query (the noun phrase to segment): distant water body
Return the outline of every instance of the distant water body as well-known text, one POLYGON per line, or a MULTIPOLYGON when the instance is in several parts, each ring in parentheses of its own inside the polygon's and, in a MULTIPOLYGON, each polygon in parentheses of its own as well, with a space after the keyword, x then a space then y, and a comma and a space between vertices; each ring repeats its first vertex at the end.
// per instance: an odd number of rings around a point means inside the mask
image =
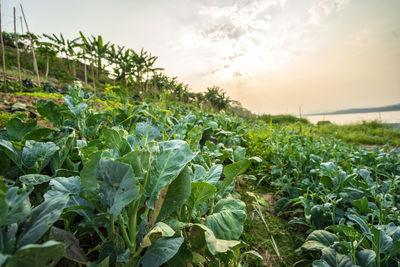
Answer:
POLYGON ((369 113, 363 113, 343 114, 325 115, 303 116, 307 118, 310 122, 315 123, 322 121, 329 121, 336 124, 345 124, 356 123, 364 121, 371 121, 376 120, 381 121, 384 123, 400 123, 400 111, 389 111, 391 112, 369 113))

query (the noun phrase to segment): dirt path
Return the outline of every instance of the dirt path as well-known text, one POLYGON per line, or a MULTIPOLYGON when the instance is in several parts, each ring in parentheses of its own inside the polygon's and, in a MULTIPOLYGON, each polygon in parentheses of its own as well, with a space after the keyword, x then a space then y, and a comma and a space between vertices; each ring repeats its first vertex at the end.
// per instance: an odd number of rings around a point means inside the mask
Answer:
POLYGON ((11 109, 12 105, 13 105, 18 102, 24 105, 26 105, 27 108, 34 107, 37 100, 50 100, 60 105, 61 104, 65 102, 62 98, 60 99, 42 97, 38 97, 25 95, 10 94, 0 93, 0 112, 12 112, 11 109))

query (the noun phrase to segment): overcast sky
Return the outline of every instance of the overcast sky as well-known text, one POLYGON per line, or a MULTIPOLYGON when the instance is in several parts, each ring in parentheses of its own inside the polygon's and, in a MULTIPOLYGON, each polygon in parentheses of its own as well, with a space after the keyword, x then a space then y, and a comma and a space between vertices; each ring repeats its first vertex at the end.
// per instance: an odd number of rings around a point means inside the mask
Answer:
POLYGON ((189 84, 193 91, 204 91, 207 86, 217 85, 225 89, 230 97, 241 102, 243 106, 257 113, 297 113, 300 106, 304 113, 335 110, 345 108, 378 106, 400 103, 400 0, 394 0, 241 0, 237 1, 231 0, 107 0, 2 0, 3 23, 5 30, 12 30, 12 7, 22 2, 32 33, 62 33, 69 38, 77 37, 80 30, 88 34, 100 34, 108 41, 136 49, 142 48, 159 57, 158 66, 165 68, 167 75, 177 76, 179 80, 189 84))

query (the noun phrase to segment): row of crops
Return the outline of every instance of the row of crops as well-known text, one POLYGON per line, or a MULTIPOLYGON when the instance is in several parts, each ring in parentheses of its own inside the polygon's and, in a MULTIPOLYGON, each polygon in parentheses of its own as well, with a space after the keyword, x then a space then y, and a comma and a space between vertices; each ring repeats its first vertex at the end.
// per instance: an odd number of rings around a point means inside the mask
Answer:
POLYGON ((399 225, 400 205, 400 165, 399 150, 387 146, 380 149, 366 150, 365 148, 348 145, 332 138, 322 138, 304 130, 298 125, 283 128, 257 124, 248 132, 249 152, 259 155, 268 163, 258 169, 261 178, 258 183, 270 182, 283 197, 275 204, 275 213, 289 215, 291 224, 295 224, 309 234, 304 243, 298 250, 301 260, 294 266, 310 266, 321 267, 338 266, 342 267, 353 266, 371 267, 380 266, 400 266, 400 229, 399 225))
MULTIPOLYGON (((44 128, 41 120, 27 118, 21 115, 10 120, 0 134, 0 266, 75 266, 79 265, 102 266, 242 266, 261 263, 250 259, 263 259, 252 247, 240 240, 246 219, 246 205, 234 189, 238 180, 243 178, 245 173, 255 175, 258 186, 272 186, 279 199, 274 207, 276 213, 290 220, 299 230, 296 234, 306 233, 305 243, 296 251, 300 260, 294 266, 398 266, 400 249, 399 204, 400 161, 398 150, 387 147, 371 150, 345 144, 332 138, 322 138, 298 125, 280 127, 229 116, 224 113, 207 113, 178 105, 128 104, 126 96, 116 88, 108 90, 107 100, 102 101, 87 96, 78 85, 64 97, 64 104, 58 105, 51 101, 40 100, 36 103, 37 117, 46 119, 48 126, 44 128)), ((265 232, 278 252, 280 244, 275 243, 272 233, 265 232)))
POLYGON ((37 101, 36 111, 54 126, 49 128, 37 126, 37 120, 16 117, 8 122, 0 137, 0 174, 2 178, 0 192, 0 264, 7 266, 55 266, 63 256, 71 262, 96 266, 159 266, 165 263, 169 266, 200 265, 239 265, 247 255, 239 252, 242 246, 239 240, 246 217, 245 204, 232 194, 236 178, 245 172, 252 162, 260 161, 258 157, 246 158, 241 132, 242 120, 218 115, 209 115, 172 106, 167 109, 144 103, 136 106, 124 105, 117 101, 99 101, 88 98, 78 86, 64 97, 65 104, 57 105, 51 101, 37 101))

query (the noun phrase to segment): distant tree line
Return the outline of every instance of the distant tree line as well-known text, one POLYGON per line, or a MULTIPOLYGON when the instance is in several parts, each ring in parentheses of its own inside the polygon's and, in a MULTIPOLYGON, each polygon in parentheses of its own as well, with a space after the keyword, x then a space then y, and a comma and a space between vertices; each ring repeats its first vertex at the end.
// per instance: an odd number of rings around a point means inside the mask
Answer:
MULTIPOLYGON (((93 93, 97 95, 97 87, 109 83, 125 89, 127 93, 139 92, 144 95, 148 93, 165 93, 179 101, 198 104, 207 104, 218 110, 226 109, 232 104, 237 107, 237 102, 231 101, 224 91, 216 86, 209 87, 205 93, 192 93, 188 85, 178 82, 176 78, 172 78, 165 75, 162 68, 154 67, 158 57, 142 49, 139 51, 103 41, 102 36, 85 35, 81 31, 78 37, 70 40, 66 38, 61 34, 46 34, 38 35, 31 33, 15 35, 11 33, 3 32, 2 34, 5 46, 17 49, 17 39, 19 52, 30 53, 32 49, 40 57, 39 66, 43 69, 41 74, 47 81, 53 63, 61 60, 70 77, 77 78, 77 68, 83 72, 82 82, 91 86, 93 93)), ((39 78, 39 69, 36 74, 39 78)))

